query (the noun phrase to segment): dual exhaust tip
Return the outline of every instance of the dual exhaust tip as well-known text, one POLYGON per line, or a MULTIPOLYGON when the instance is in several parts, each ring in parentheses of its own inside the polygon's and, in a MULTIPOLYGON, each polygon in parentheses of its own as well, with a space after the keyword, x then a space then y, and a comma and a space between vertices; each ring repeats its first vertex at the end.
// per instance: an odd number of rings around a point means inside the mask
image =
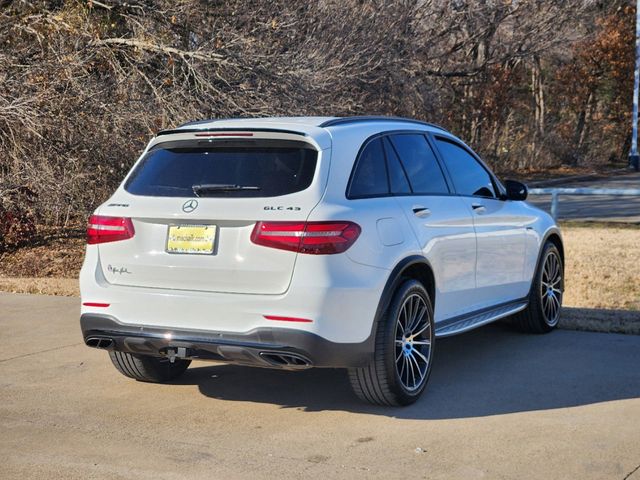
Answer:
POLYGON ((85 340, 87 346, 95 348, 108 350, 114 348, 115 342, 112 338, 106 337, 90 337, 85 340))
POLYGON ((309 360, 299 355, 285 352, 260 352, 260 357, 273 366, 288 369, 301 369, 310 368, 312 365, 309 360))

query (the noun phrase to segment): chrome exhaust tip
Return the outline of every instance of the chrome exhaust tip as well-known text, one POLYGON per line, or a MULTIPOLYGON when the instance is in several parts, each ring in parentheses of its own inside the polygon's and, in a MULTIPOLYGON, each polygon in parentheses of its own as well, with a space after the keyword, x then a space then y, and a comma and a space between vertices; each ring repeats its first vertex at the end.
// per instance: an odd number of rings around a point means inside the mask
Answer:
POLYGON ((285 352, 260 352, 259 354, 261 358, 274 367, 289 369, 303 369, 310 368, 312 365, 308 359, 296 354, 285 352))
POLYGON ((108 350, 113 348, 116 342, 112 338, 106 337, 89 337, 85 340, 85 344, 90 347, 95 348, 108 350))

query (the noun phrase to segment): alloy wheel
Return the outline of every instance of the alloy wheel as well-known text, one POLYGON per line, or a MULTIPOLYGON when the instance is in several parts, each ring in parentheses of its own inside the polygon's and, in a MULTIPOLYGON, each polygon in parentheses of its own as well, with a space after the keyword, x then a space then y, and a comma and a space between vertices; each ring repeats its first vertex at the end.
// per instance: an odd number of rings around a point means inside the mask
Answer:
POLYGON ((542 310, 545 322, 550 326, 555 326, 558 322, 562 300, 562 271, 560 259, 555 251, 550 251, 547 255, 544 262, 541 278, 540 291, 542 310))
POLYGON ((395 334, 395 362, 397 375, 404 388, 410 392, 418 390, 424 383, 428 372, 431 359, 432 325, 430 312, 424 299, 419 294, 412 294, 405 299, 396 319, 395 334))

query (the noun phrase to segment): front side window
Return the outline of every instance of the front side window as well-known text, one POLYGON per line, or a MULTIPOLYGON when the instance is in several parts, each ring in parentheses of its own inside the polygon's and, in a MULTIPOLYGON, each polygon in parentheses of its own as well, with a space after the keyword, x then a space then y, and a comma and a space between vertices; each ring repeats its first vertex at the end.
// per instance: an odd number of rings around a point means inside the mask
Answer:
POLYGON ((448 194, 449 192, 445 179, 434 153, 431 148, 426 139, 422 134, 395 134, 388 137, 393 146, 393 150, 397 153, 401 161, 414 194, 430 195, 448 194))
POLYGON ((457 193, 461 195, 496 198, 496 194, 493 182, 488 172, 467 150, 450 141, 436 137, 436 143, 451 177, 457 193))
POLYGON ((367 144, 359 157, 349 188, 349 198, 389 195, 389 186, 382 143, 380 138, 376 138, 367 144))

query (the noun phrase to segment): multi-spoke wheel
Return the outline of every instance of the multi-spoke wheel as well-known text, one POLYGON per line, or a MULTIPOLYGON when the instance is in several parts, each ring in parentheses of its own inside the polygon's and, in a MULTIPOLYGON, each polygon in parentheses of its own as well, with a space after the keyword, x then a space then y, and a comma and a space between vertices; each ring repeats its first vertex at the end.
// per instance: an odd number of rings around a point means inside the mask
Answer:
POLYGON ((429 294, 421 283, 415 280, 407 280, 397 290, 384 316, 380 319, 377 330, 374 358, 368 366, 360 368, 350 368, 349 373, 350 380, 355 393, 362 399, 375 404, 392 405, 406 405, 416 401, 426 386, 431 369, 434 345, 433 310, 429 294))
POLYGON ((561 255, 557 247, 551 242, 547 242, 544 247, 530 293, 529 304, 525 310, 514 316, 514 323, 524 331, 535 333, 547 333, 557 326, 561 310, 564 287, 564 269, 561 255))
POLYGON ((432 329, 427 306, 423 297, 417 293, 411 295, 405 299, 396 320, 395 334, 396 356, 396 372, 402 385, 410 392, 422 386, 428 371, 431 358, 431 351, 432 329))
POLYGON ((558 321, 562 302, 562 282, 563 278, 561 265, 561 261, 557 252, 550 248, 546 254, 540 284, 540 296, 542 300, 542 312, 546 323, 552 327, 556 325, 558 321))

